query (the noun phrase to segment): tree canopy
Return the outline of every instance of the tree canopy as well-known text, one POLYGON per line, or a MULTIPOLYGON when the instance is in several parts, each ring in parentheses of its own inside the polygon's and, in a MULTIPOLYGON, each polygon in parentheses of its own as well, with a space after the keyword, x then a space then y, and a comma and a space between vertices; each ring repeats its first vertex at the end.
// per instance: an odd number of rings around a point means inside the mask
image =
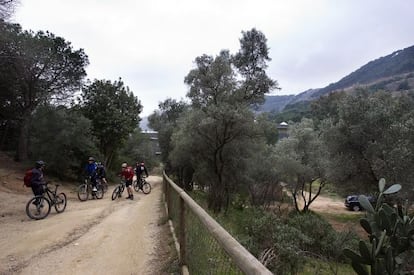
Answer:
POLYGON ((123 145, 127 138, 138 126, 140 120, 139 115, 142 110, 142 106, 140 102, 129 89, 128 87, 125 87, 123 81, 121 79, 113 82, 106 80, 96 80, 85 87, 82 91, 82 107, 84 115, 92 121, 92 125, 93 133, 99 141, 99 149, 105 159, 105 163, 109 166, 117 151, 123 145))
POLYGON ((23 31, 19 24, 0 24, 0 93, 4 100, 0 107, 0 114, 3 119, 17 121, 20 130, 17 154, 17 160, 26 159, 28 150, 28 128, 34 111, 40 104, 65 100, 73 96, 74 92, 81 88, 82 80, 86 76, 85 67, 88 63, 88 58, 82 49, 74 50, 68 41, 49 32, 41 32, 23 31))
POLYGON ((259 31, 253 29, 243 33, 240 42, 240 50, 232 56, 228 50, 222 50, 216 57, 205 55, 200 56, 195 59, 196 68, 190 71, 184 82, 190 87, 187 95, 191 101, 191 109, 173 137, 173 149, 170 159, 182 162, 190 158, 195 170, 195 176, 200 184, 210 187, 208 200, 209 208, 217 212, 228 206, 231 194, 246 175, 247 160, 253 151, 254 140, 259 137, 258 128, 254 122, 254 116, 250 108, 253 105, 263 102, 266 93, 277 87, 277 83, 266 75, 267 64, 270 60, 265 36, 259 31), (191 156, 184 154, 191 149, 191 156))

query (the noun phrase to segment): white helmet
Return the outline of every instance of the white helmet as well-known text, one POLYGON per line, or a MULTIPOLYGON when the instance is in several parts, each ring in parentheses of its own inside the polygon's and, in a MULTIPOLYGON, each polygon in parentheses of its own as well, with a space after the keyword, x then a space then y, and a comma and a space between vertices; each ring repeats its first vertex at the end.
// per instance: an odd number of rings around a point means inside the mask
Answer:
POLYGON ((122 168, 127 168, 127 163, 125 162, 123 163, 122 164, 122 168))

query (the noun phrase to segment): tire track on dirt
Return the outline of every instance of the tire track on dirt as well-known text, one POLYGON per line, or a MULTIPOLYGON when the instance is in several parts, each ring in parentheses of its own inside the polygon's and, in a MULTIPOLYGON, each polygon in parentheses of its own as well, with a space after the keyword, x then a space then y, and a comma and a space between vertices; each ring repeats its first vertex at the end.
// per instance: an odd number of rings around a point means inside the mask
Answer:
POLYGON ((18 262, 11 266, 3 273, 0 269, 0 274, 13 274, 20 271, 29 266, 31 262, 35 261, 40 258, 47 256, 48 254, 71 244, 79 239, 86 234, 93 228, 101 223, 103 219, 109 216, 120 208, 119 204, 109 204, 92 220, 87 222, 79 225, 74 228, 61 240, 57 240, 49 245, 43 248, 36 254, 27 259, 19 261, 17 260, 18 256, 11 254, 7 256, 10 262, 18 262))

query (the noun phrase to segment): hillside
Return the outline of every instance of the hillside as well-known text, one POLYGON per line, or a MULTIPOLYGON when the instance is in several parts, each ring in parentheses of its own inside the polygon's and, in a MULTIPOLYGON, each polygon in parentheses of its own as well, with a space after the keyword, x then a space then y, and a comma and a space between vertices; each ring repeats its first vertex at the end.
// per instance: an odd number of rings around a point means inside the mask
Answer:
MULTIPOLYGON (((414 45, 403 50, 399 50, 389 55, 377 59, 368 63, 335 83, 329 85, 313 95, 313 98, 317 98, 322 95, 329 93, 336 90, 340 90, 352 87, 356 85, 364 85, 371 86, 370 83, 375 83, 381 80, 393 79, 394 77, 404 75, 408 73, 414 72, 414 45)), ((396 81, 401 80, 397 78, 396 81)))
POLYGON ((281 96, 265 96, 265 103, 259 107, 260 112, 280 112, 284 109, 286 105, 291 103, 295 95, 285 95, 281 96))
POLYGON ((290 106, 300 102, 306 105, 304 102, 311 101, 332 92, 342 90, 351 90, 359 87, 363 87, 373 91, 380 90, 386 90, 392 92, 414 89, 414 46, 396 51, 386 56, 377 59, 370 62, 336 82, 329 85, 323 88, 317 89, 310 89, 295 96, 267 96, 266 101, 263 106, 259 108, 258 112, 270 112, 277 113, 285 111, 290 106))

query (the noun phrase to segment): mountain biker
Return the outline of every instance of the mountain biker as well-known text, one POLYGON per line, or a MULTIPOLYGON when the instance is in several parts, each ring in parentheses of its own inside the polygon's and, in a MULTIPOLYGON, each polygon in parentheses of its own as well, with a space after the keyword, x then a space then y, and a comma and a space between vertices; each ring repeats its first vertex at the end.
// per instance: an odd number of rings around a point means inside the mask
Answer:
POLYGON ((88 176, 92 184, 92 191, 96 192, 97 190, 97 166, 93 157, 89 157, 88 160, 88 164, 86 165, 84 170, 86 175, 88 176))
POLYGON ((104 166, 101 162, 97 162, 97 175, 98 179, 100 179, 103 183, 107 184, 106 177, 106 171, 104 166))
POLYGON ((125 162, 123 163, 122 164, 122 170, 120 175, 125 179, 125 184, 127 188, 128 196, 126 199, 130 199, 133 200, 134 198, 132 188, 132 182, 134 174, 132 167, 128 166, 129 165, 125 162))
MULTIPOLYGON (((43 175, 43 171, 45 166, 45 162, 41 160, 37 160, 35 164, 35 168, 32 169, 32 176, 30 181, 32 190, 34 195, 36 196, 40 196, 44 194, 44 189, 45 181, 43 175)), ((38 204, 38 201, 36 201, 35 204, 38 204)))
POLYGON ((148 177, 148 172, 146 166, 145 168, 145 164, 144 161, 140 161, 142 162, 136 162, 135 172, 137 179, 137 181, 141 178, 144 173, 145 173, 146 177, 148 177))

